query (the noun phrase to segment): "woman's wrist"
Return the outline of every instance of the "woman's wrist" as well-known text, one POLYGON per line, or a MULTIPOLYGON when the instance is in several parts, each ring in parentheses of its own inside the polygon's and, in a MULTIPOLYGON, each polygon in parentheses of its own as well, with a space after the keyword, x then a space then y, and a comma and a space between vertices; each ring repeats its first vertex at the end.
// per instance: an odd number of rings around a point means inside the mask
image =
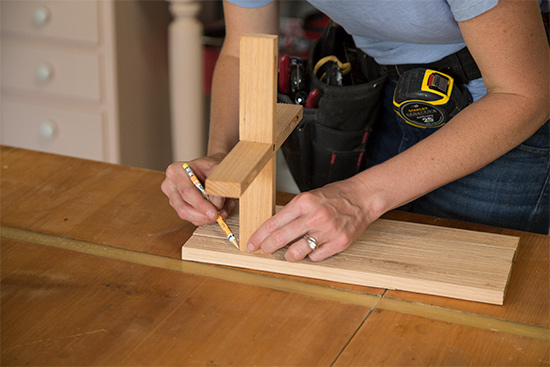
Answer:
POLYGON ((355 205, 361 208, 363 220, 368 224, 379 218, 385 211, 384 200, 384 193, 374 190, 371 183, 362 177, 364 172, 343 181, 338 182, 330 185, 339 185, 338 189, 341 193, 342 197, 345 197, 354 202, 355 205))
POLYGON ((222 158, 226 156, 233 148, 236 143, 231 142, 227 141, 221 142, 221 141, 217 143, 209 143, 208 149, 207 152, 207 156, 212 157, 221 156, 222 158))
POLYGON ((358 174, 350 179, 354 181, 359 194, 359 198, 362 202, 362 204, 366 211, 368 217, 366 219, 371 222, 377 219, 385 213, 406 203, 407 202, 401 202, 402 200, 397 193, 397 188, 393 188, 395 179, 392 180, 390 175, 386 173, 384 167, 380 166, 375 166, 358 174))

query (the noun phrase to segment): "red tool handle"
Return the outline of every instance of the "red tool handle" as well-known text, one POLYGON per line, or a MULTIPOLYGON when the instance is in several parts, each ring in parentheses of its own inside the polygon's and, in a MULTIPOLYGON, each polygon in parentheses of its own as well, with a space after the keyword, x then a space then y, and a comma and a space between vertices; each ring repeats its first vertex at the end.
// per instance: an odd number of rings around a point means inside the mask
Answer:
POLYGON ((315 108, 317 107, 320 96, 320 91, 317 89, 313 89, 309 94, 306 100, 304 107, 307 108, 315 108))
POLYGON ((279 73, 278 88, 280 93, 288 95, 290 92, 290 65, 291 61, 289 56, 284 55, 279 58, 279 73))

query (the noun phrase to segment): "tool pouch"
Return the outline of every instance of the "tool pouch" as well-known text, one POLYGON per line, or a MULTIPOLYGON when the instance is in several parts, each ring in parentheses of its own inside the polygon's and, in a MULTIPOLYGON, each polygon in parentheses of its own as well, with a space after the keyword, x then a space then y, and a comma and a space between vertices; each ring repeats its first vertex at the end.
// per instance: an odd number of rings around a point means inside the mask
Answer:
MULTIPOLYGON (((353 85, 333 86, 321 82, 313 72, 313 64, 324 55, 319 55, 319 46, 324 40, 320 39, 314 46, 307 62, 307 70, 309 90, 318 89, 321 96, 316 108, 304 108, 302 120, 283 145, 282 151, 291 172, 297 184, 301 191, 306 191, 320 187, 332 182, 348 178, 365 169, 365 154, 370 132, 379 115, 379 102, 385 78, 383 77, 353 85)), ((279 103, 293 103, 288 96, 279 94, 279 103)))

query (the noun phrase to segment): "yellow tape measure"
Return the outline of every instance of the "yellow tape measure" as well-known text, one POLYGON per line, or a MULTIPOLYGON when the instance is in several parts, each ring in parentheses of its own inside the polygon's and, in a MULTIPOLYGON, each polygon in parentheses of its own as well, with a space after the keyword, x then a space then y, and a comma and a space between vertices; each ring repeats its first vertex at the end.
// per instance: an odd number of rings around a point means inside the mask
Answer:
POLYGON ((402 74, 398 81, 394 94, 393 103, 395 112, 407 123, 413 126, 421 128, 438 128, 446 123, 461 110, 472 102, 472 98, 469 92, 465 87, 461 87, 456 84, 451 76, 435 70, 418 68, 407 71, 402 74))

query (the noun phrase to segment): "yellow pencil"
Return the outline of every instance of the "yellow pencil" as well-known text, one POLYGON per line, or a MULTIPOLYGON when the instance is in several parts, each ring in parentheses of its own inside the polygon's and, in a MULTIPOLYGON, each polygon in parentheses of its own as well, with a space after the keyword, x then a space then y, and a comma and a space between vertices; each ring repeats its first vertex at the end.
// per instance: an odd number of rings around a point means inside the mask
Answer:
MULTIPOLYGON (((183 167, 187 174, 190 179, 195 186, 201 193, 205 199, 210 201, 209 197, 206 193, 204 188, 201 183, 198 179, 193 171, 187 163, 183 163, 183 167)), ((220 226, 224 232, 230 242, 238 249, 240 248, 235 236, 222 217, 218 212, 217 222, 220 226)))

